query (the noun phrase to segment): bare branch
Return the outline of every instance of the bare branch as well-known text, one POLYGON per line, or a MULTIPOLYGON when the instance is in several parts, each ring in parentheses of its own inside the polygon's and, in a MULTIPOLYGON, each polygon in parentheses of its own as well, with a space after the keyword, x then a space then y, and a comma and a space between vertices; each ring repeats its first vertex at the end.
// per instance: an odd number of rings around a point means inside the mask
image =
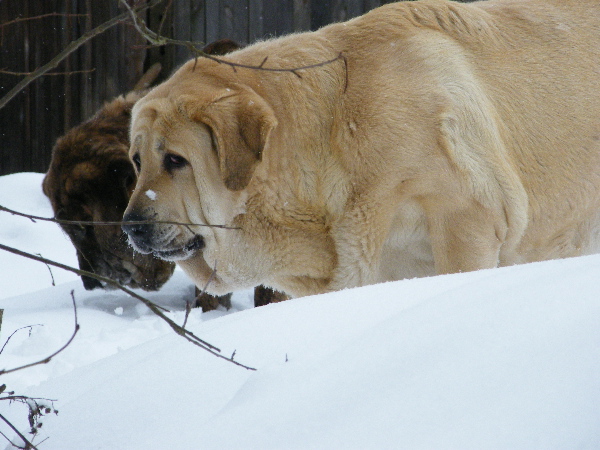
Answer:
POLYGON ((90 221, 84 221, 68 220, 42 217, 19 212, 0 205, 0 210, 18 216, 27 218, 34 222, 37 220, 51 222, 66 225, 107 225, 105 226, 117 225, 156 224, 166 224, 186 226, 193 226, 208 227, 224 229, 238 230, 238 227, 231 227, 223 225, 202 224, 186 223, 167 221, 156 221, 152 220, 144 221, 108 221, 104 222, 90 221))
MULTIPOLYGON (((104 32, 119 23, 128 19, 131 13, 128 11, 107 21, 93 29, 86 32, 79 38, 71 42, 59 53, 47 63, 37 69, 29 75, 25 77, 5 95, 0 100, 0 109, 2 108, 29 84, 36 79, 43 75, 50 70, 56 68, 61 61, 88 41, 94 37, 104 32)), ((131 11, 138 12, 154 6, 158 2, 133 8, 131 11)))
POLYGON ((258 65, 251 65, 232 62, 206 53, 200 50, 205 44, 173 39, 161 35, 148 28, 145 22, 134 9, 129 6, 126 0, 119 0, 122 5, 126 7, 131 15, 131 18, 135 27, 139 33, 143 37, 154 46, 163 46, 169 44, 183 46, 187 48, 197 57, 203 57, 222 64, 228 65, 235 71, 240 68, 273 72, 288 72, 293 74, 300 78, 301 76, 298 71, 311 69, 321 67, 332 63, 339 60, 345 60, 341 52, 335 58, 310 65, 290 68, 278 68, 264 67, 267 57, 258 65))
MULTIPOLYGON (((45 73, 44 76, 52 76, 56 75, 67 76, 84 73, 91 73, 95 71, 95 69, 90 69, 88 70, 82 70, 66 72, 59 72, 45 73)), ((0 73, 2 74, 20 76, 30 76, 35 72, 16 72, 3 69, 0 69, 0 73)))
POLYGON ((348 73, 348 62, 346 56, 343 55, 341 51, 339 55, 343 60, 345 68, 345 81, 344 88, 343 92, 346 93, 348 85, 349 80, 348 73))
MULTIPOLYGON (((51 267, 50 266, 46 264, 46 266, 50 274, 52 282, 52 286, 56 286, 54 278, 51 267)), ((43 256, 39 253, 37 253, 38 256, 43 256)))
POLYGON ((38 450, 36 446, 32 443, 21 433, 19 431, 12 423, 1 414, 0 415, 0 419, 6 423, 18 436, 25 444, 25 447, 19 447, 15 445, 12 441, 5 436, 7 439, 14 447, 24 449, 29 449, 38 450))
POLYGON ((168 0, 168 4, 166 6, 162 15, 162 17, 158 30, 158 34, 161 34, 162 31, 167 18, 167 13, 169 9, 171 9, 173 1, 174 0, 168 0))
POLYGON ((53 12, 55 13, 49 13, 36 16, 28 17, 20 17, 4 23, 0 24, 0 29, 1 29, 9 25, 12 25, 23 21, 27 21, 40 19, 50 17, 87 17, 89 14, 71 14, 59 13, 53 12))
POLYGON ((265 60, 258 66, 237 63, 221 59, 210 55, 204 54, 201 51, 200 56, 210 59, 219 63, 226 64, 234 68, 241 68, 253 70, 259 70, 273 72, 289 72, 295 74, 298 78, 302 78, 298 71, 312 69, 328 65, 339 60, 343 60, 343 56, 342 53, 332 59, 309 65, 291 68, 271 68, 263 66, 265 60))
POLYGON ((188 301, 186 301, 185 315, 184 320, 182 326, 182 328, 185 328, 187 324, 188 319, 192 309, 192 302, 188 301))
POLYGON ((138 14, 135 8, 132 8, 126 0, 119 0, 120 2, 128 11, 126 14, 129 14, 133 22, 134 27, 137 29, 140 34, 155 46, 161 46, 167 44, 167 38, 162 38, 159 34, 154 32, 147 27, 145 22, 138 14))
MULTIPOLYGON (((215 266, 212 271, 207 281, 202 289, 198 293, 195 298, 194 303, 197 306, 201 300, 200 299, 205 294, 208 287, 213 280, 216 274, 216 266, 217 262, 215 260, 215 266)), ((186 312, 184 320, 182 327, 185 328, 189 315, 191 312, 192 303, 188 302, 186 304, 186 312)), ((204 311, 204 305, 203 308, 204 311)))
POLYGON ((203 295, 210 284, 213 280, 216 275, 216 266, 217 262, 215 260, 215 266, 212 271, 208 279, 203 288, 196 297, 196 300, 198 300, 201 295, 203 295))
POLYGON ((0 250, 4 250, 33 260, 45 263, 82 276, 93 278, 111 285, 144 303, 152 312, 166 322, 172 329, 176 333, 195 345, 222 359, 249 370, 255 371, 256 369, 233 360, 220 354, 221 350, 209 343, 203 340, 190 331, 182 327, 166 316, 162 311, 168 311, 142 296, 127 288, 112 279, 95 274, 91 272, 81 270, 41 257, 1 244, 0 245, 0 250))

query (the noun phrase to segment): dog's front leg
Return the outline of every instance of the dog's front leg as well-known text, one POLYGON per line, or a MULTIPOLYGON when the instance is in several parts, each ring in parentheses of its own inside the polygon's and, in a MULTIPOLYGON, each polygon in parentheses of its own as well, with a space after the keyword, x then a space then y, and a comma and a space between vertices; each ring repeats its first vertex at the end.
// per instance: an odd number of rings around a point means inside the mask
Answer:
POLYGON ((337 262, 328 290, 336 290, 373 284, 379 281, 380 262, 382 247, 388 232, 393 215, 389 208, 378 208, 377 205, 392 205, 392 202, 375 199, 366 199, 358 203, 345 214, 342 220, 331 228, 331 235, 334 241, 337 258, 337 262))
POLYGON ((428 225, 436 273, 441 274, 463 272, 495 267, 499 266, 500 249, 506 236, 506 224, 497 214, 475 202, 473 204, 455 211, 434 212, 428 215, 428 225))

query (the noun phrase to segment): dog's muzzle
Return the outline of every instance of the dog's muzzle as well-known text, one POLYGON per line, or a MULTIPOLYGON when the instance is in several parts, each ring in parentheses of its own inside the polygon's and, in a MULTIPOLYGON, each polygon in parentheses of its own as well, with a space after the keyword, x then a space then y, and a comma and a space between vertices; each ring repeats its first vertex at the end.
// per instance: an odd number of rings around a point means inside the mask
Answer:
POLYGON ((153 224, 146 221, 148 219, 137 213, 130 213, 123 218, 124 224, 122 225, 122 229, 128 236, 135 249, 140 253, 147 254, 152 252, 152 246, 153 224))
POLYGON ((129 237, 129 241, 136 251, 143 254, 151 253, 161 259, 171 261, 186 259, 205 247, 205 243, 204 238, 200 235, 194 235, 184 244, 175 245, 172 241, 164 241, 157 237, 156 228, 156 224, 149 222, 146 218, 139 214, 133 212, 128 214, 124 218, 124 223, 121 228, 129 237))

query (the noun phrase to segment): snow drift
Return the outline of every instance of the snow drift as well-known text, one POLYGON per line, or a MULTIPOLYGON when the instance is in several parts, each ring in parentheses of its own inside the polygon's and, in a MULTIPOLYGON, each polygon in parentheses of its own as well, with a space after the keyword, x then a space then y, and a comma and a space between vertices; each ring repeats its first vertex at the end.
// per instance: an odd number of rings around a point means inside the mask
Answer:
MULTIPOLYGON (((56 399, 57 416, 47 416, 35 443, 49 437, 39 448, 67 450, 94 449, 221 449, 382 448, 531 449, 600 448, 600 255, 460 274, 401 281, 299 299, 251 309, 251 292, 235 293, 231 311, 192 312, 187 326, 197 335, 220 348, 223 354, 258 369, 252 372, 211 356, 172 333, 166 324, 124 293, 85 291, 75 276, 52 270, 57 286, 52 287, 47 267, 0 252, 0 308, 5 309, 1 341, 20 326, 42 324, 15 334, 0 356, 0 367, 10 367, 42 357, 65 342, 74 327, 70 291, 74 289, 81 329, 72 345, 48 364, 1 377, 0 382, 29 395, 56 399)), ((0 242, 75 264, 74 252, 56 225, 35 223, 0 212, 0 242)), ((40 215, 52 215, 40 189, 41 174, 18 174, 0 178, 0 204, 40 215)), ((193 294, 193 287, 179 270, 163 290, 148 297, 171 310, 170 317, 182 323, 185 303, 193 294)), ((1 404, 0 411, 26 431, 25 413, 18 405, 1 404)))

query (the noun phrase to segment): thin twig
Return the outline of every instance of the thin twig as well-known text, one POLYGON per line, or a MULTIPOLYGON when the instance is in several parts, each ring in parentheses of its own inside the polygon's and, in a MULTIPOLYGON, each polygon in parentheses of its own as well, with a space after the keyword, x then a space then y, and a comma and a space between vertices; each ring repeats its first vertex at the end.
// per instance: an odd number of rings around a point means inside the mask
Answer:
POLYGON ((203 57, 216 62, 230 66, 235 71, 239 68, 272 72, 289 72, 301 78, 299 71, 321 67, 332 63, 336 61, 345 59, 341 51, 336 57, 329 60, 309 65, 291 68, 281 68, 263 67, 267 60, 267 57, 257 66, 232 62, 206 53, 200 50, 205 44, 173 39, 161 35, 149 29, 143 19, 142 20, 136 11, 129 6, 126 0, 120 0, 121 4, 127 8, 130 14, 134 26, 141 35, 154 46, 163 46, 169 44, 187 47, 197 57, 203 57))
POLYGON ((198 300, 200 296, 204 294, 209 285, 213 280, 216 275, 216 266, 217 262, 215 260, 215 266, 212 271, 208 279, 203 288, 200 292, 196 297, 196 300, 198 300))
POLYGON ((7 22, 0 24, 0 29, 6 26, 25 21, 35 20, 50 17, 87 17, 89 14, 69 14, 53 12, 54 13, 49 13, 36 16, 28 17, 23 17, 17 18, 7 22))
MULTIPOLYGON (((215 262, 215 266, 212 271, 211 274, 208 279, 204 286, 195 298, 195 303, 197 304, 200 298, 204 293, 205 295, 206 290, 211 282, 212 282, 216 274, 216 260, 215 262)), ((189 317, 189 315, 191 312, 191 304, 190 302, 186 302, 186 312, 184 320, 182 327, 185 328, 186 325, 189 317)))
MULTIPOLYGON (((95 71, 95 67, 94 69, 85 70, 81 70, 66 72, 57 72, 45 73, 44 76, 50 76, 61 75, 68 76, 76 74, 87 73, 91 73, 95 71)), ((0 73, 2 74, 20 76, 30 76, 35 72, 16 72, 3 69, 0 69, 0 73)))
POLYGON ((240 227, 231 227, 223 225, 202 224, 186 223, 167 221, 156 221, 152 220, 144 221, 86 221, 68 220, 53 218, 42 217, 19 212, 0 205, 0 210, 18 216, 27 218, 35 222, 36 220, 45 221, 66 225, 95 225, 112 226, 116 225, 120 226, 125 225, 150 224, 166 224, 186 226, 196 226, 217 228, 224 229, 238 230, 240 227))
POLYGON ((43 324, 32 324, 34 325, 29 325, 18 328, 12 332, 10 336, 8 337, 0 350, 0 355, 3 352, 6 346, 11 339, 18 331, 29 328, 31 335, 31 331, 34 326, 43 326, 43 324))
POLYGON ((45 401, 53 403, 58 401, 56 399, 52 399, 37 397, 30 397, 23 395, 9 395, 5 397, 0 397, 0 401, 6 400, 20 402, 26 402, 27 400, 31 400, 37 403, 37 401, 45 401))
POLYGON ((168 4, 165 7, 163 12, 161 21, 158 30, 159 35, 162 31, 167 18, 168 12, 168 11, 172 6, 172 4, 173 0, 168 0, 168 4))
POLYGON ((38 450, 36 446, 31 442, 21 433, 16 428, 12 423, 1 414, 0 415, 0 419, 4 421, 18 436, 25 444, 25 447, 17 447, 10 439, 9 441, 12 445, 18 448, 38 450))
POLYGON ((184 321, 183 320, 182 328, 185 328, 187 324, 188 319, 191 312, 192 307, 192 303, 190 301, 186 301, 186 305, 184 321))
POLYGON ((292 68, 272 68, 263 66, 264 61, 258 66, 243 64, 225 60, 209 55, 201 53, 201 56, 217 62, 219 63, 228 65, 234 68, 241 68, 273 72, 289 72, 295 74, 298 78, 302 78, 298 71, 311 69, 321 67, 327 65, 344 58, 343 54, 341 52, 335 58, 310 65, 303 66, 292 68))
POLYGON ((67 342, 60 348, 50 355, 41 360, 18 367, 11 369, 0 369, 0 375, 2 375, 14 372, 35 366, 37 365, 46 364, 51 361, 51 359, 63 351, 71 344, 80 328, 77 318, 77 309, 75 300, 74 295, 74 291, 71 291, 71 295, 72 299, 74 314, 74 330, 71 336, 67 342))
MULTIPOLYGON (((51 269, 49 265, 46 264, 46 266, 50 274, 51 278, 52 286, 56 286, 54 277, 51 269)), ((43 256, 39 253, 37 253, 38 256, 43 256)))
POLYGON ((344 63, 345 69, 345 81, 343 93, 345 94, 347 90, 349 80, 348 71, 348 62, 346 56, 342 55, 342 53, 341 51, 339 56, 342 57, 344 63))
POLYGON ((181 336, 193 344, 207 351, 217 357, 225 360, 245 369, 255 371, 256 369, 238 362, 231 360, 227 357, 220 354, 221 350, 209 343, 203 340, 190 331, 181 327, 165 315, 161 310, 168 311, 142 296, 123 286, 117 282, 109 278, 98 275, 91 272, 85 271, 71 267, 67 265, 41 257, 1 244, 0 245, 0 250, 4 250, 14 254, 51 265, 76 274, 82 276, 87 276, 111 285, 144 303, 152 312, 166 322, 173 330, 177 334, 181 336))

